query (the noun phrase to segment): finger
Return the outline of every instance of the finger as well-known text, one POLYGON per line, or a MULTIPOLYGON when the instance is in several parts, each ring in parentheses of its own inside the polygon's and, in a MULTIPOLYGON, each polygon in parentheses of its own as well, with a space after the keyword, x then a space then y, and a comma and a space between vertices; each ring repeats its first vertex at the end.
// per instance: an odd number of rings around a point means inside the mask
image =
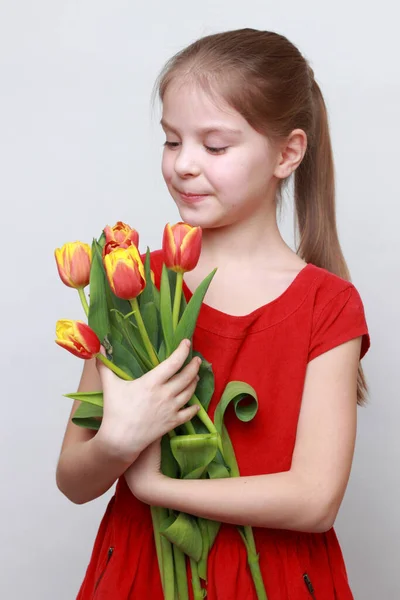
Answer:
POLYGON ((201 359, 198 357, 194 357, 186 367, 181 371, 175 375, 167 382, 166 386, 171 394, 175 396, 182 392, 193 380, 198 374, 199 369, 201 364, 201 359))
MULTIPOLYGON (((98 371, 103 387, 114 377, 116 377, 116 376, 100 359, 96 357, 96 367, 98 371)), ((100 353, 104 356, 106 356, 106 352, 104 347, 100 345, 100 353)))
POLYGON ((198 413, 200 409, 198 405, 194 405, 182 409, 177 413, 176 426, 181 425, 191 420, 198 413))
POLYGON ((194 394, 198 381, 198 377, 196 376, 184 390, 175 397, 175 404, 179 409, 183 406, 191 399, 194 394))
POLYGON ((155 377, 159 383, 164 383, 170 379, 183 365, 189 353, 190 347, 190 341, 185 339, 184 339, 172 354, 151 371, 153 377, 155 377))

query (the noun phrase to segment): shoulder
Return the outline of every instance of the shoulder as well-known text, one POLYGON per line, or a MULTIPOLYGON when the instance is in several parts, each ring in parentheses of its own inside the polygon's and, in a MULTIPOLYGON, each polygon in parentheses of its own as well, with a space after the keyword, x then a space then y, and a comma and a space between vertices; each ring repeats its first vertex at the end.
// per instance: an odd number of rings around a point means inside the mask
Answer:
POLYGON ((353 283, 323 268, 311 265, 311 269, 315 274, 310 298, 312 303, 312 333, 311 354, 310 359, 323 351, 359 335, 363 337, 362 343, 361 358, 365 355, 370 345, 370 341, 363 302, 358 290, 353 283))
POLYGON ((324 268, 310 264, 310 268, 314 276, 312 290, 312 298, 314 309, 314 322, 330 305, 339 304, 344 304, 349 301, 353 304, 364 310, 363 303, 359 292, 355 285, 350 281, 339 276, 331 272, 324 268))

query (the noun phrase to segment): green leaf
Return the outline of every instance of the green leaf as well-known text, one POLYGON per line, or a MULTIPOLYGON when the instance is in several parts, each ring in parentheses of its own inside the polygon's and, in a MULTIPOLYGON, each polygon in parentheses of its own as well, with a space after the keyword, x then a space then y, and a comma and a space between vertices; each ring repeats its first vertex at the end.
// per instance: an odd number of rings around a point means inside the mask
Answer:
POLYGON ((158 313, 154 302, 149 302, 141 306, 140 310, 145 327, 148 334, 153 347, 156 348, 158 345, 158 313))
POLYGON ((170 356, 174 339, 171 295, 168 271, 167 267, 163 264, 160 289, 160 310, 162 329, 167 352, 167 356, 170 356))
MULTIPOLYGON (((233 401, 236 416, 242 421, 246 422, 251 420, 256 415, 258 408, 258 400, 256 392, 253 387, 244 382, 238 381, 233 381, 228 383, 215 410, 214 417, 214 423, 217 430, 220 434, 226 464, 230 471, 232 477, 240 476, 239 470, 233 446, 230 439, 227 429, 223 422, 226 409, 231 401, 233 401), (246 399, 246 403, 241 402, 246 399)), ((217 453, 216 461, 220 463, 220 455, 217 453)))
POLYGON ((179 322, 174 335, 173 341, 172 352, 176 349, 183 339, 192 339, 202 302, 210 284, 217 270, 218 269, 214 269, 201 283, 197 288, 186 307, 186 308, 179 322))
POLYGON ((208 466, 214 458, 216 454, 218 446, 218 436, 215 434, 193 434, 189 435, 182 435, 176 436, 170 439, 171 451, 180 468, 181 478, 199 479, 206 471, 208 466))
POLYGON ((201 353, 197 351, 193 351, 193 355, 199 356, 202 360, 198 373, 200 378, 195 391, 197 397, 200 401, 205 410, 207 411, 214 392, 215 386, 214 376, 211 363, 210 363, 203 357, 201 353))
POLYGON ((207 471, 210 478, 213 479, 229 478, 230 474, 225 465, 222 464, 215 461, 212 461, 208 466, 207 471))
POLYGON ((77 409, 74 414, 71 420, 76 425, 86 428, 98 430, 101 424, 101 419, 103 415, 103 408, 95 405, 86 403, 82 403, 77 409))
POLYGON ((76 392, 63 395, 65 397, 82 402, 91 404, 99 407, 103 407, 103 391, 95 391, 93 392, 76 392))
POLYGON ((179 467, 172 453, 170 445, 170 439, 167 434, 162 437, 161 442, 161 470, 163 474, 171 478, 179 478, 179 467))
POLYGON ((151 269, 150 250, 148 246, 146 252, 146 257, 144 261, 144 265, 146 285, 144 289, 138 298, 138 302, 140 307, 145 304, 154 300, 153 296, 153 292, 151 283, 151 269))
POLYGON ((123 346, 129 351, 131 356, 134 356, 142 371, 147 372, 153 368, 153 366, 147 355, 146 350, 145 350, 137 328, 130 319, 130 314, 124 315, 115 309, 112 309, 112 313, 114 314, 119 326, 119 330, 123 335, 124 342, 123 346))
POLYGON ((132 377, 136 379, 142 376, 147 371, 141 367, 136 357, 131 350, 128 350, 126 346, 121 343, 117 341, 113 341, 113 363, 116 365, 132 377))
POLYGON ((227 385, 219 402, 215 410, 214 417, 214 422, 217 430, 221 435, 223 419, 226 409, 231 401, 233 401, 236 415, 242 422, 247 422, 253 419, 257 412, 258 408, 258 400, 256 392, 253 387, 246 383, 241 381, 230 381, 227 385), (246 402, 241 401, 246 400, 246 402))
POLYGON ((105 244, 106 237, 104 231, 105 230, 103 230, 99 238, 98 237, 98 242, 99 246, 103 249, 103 248, 105 244))
POLYGON ((195 517, 181 511, 177 516, 172 515, 163 521, 160 526, 160 533, 179 548, 187 555, 194 559, 197 563, 200 559, 202 554, 202 538, 200 530, 195 517))
POLYGON ((166 348, 164 340, 162 340, 158 353, 157 353, 159 361, 162 362, 166 357, 166 348))
POLYGON ((110 326, 108 310, 105 289, 106 279, 101 256, 101 249, 99 250, 98 242, 94 238, 92 245, 92 260, 90 274, 90 302, 88 318, 88 324, 95 332, 102 343, 105 337, 110 334, 110 326))

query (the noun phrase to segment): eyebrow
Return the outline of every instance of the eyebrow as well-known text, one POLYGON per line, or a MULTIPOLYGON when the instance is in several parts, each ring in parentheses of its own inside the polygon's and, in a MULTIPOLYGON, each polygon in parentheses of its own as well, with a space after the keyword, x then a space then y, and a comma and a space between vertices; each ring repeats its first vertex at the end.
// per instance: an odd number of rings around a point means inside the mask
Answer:
MULTIPOLYGON (((197 129, 198 133, 205 134, 218 132, 227 133, 240 134, 243 132, 240 130, 224 126, 210 126, 197 129)), ((168 129, 177 133, 177 130, 173 126, 169 124, 163 119, 161 118, 160 123, 164 128, 168 129)))

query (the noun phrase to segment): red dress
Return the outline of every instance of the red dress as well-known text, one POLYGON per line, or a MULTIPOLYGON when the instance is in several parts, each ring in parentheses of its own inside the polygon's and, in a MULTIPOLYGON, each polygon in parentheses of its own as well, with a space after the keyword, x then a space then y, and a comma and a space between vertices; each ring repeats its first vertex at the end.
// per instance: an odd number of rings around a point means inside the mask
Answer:
MULTIPOLYGON (((252 422, 244 423, 237 419, 231 406, 227 409, 225 420, 235 450, 241 476, 282 472, 290 470, 307 363, 317 356, 351 339, 362 336, 361 359, 369 348, 369 336, 362 302, 354 285, 326 270, 309 263, 297 276, 285 292, 276 299, 244 316, 230 316, 203 303, 192 344, 212 365, 215 377, 215 391, 208 410, 212 419, 217 402, 230 380, 243 380, 254 387, 258 394, 259 410, 252 422)), ((89 565, 76 600, 162 600, 163 596, 155 548, 149 506, 137 500, 121 476, 100 525, 89 565)), ((352 600, 352 596, 340 547, 333 528, 324 533, 307 533, 276 529, 253 528, 264 583, 269 600, 352 600), (313 585, 313 594, 304 579, 305 573, 313 585)), ((243 541, 234 525, 222 524, 209 556, 207 594, 207 600, 256 600, 243 541)), ((151 253, 151 266, 159 287, 162 253, 158 250, 151 253)), ((190 566, 188 562, 188 586, 191 600, 190 566)), ((190 300, 191 291, 184 285, 185 297, 190 300)))

